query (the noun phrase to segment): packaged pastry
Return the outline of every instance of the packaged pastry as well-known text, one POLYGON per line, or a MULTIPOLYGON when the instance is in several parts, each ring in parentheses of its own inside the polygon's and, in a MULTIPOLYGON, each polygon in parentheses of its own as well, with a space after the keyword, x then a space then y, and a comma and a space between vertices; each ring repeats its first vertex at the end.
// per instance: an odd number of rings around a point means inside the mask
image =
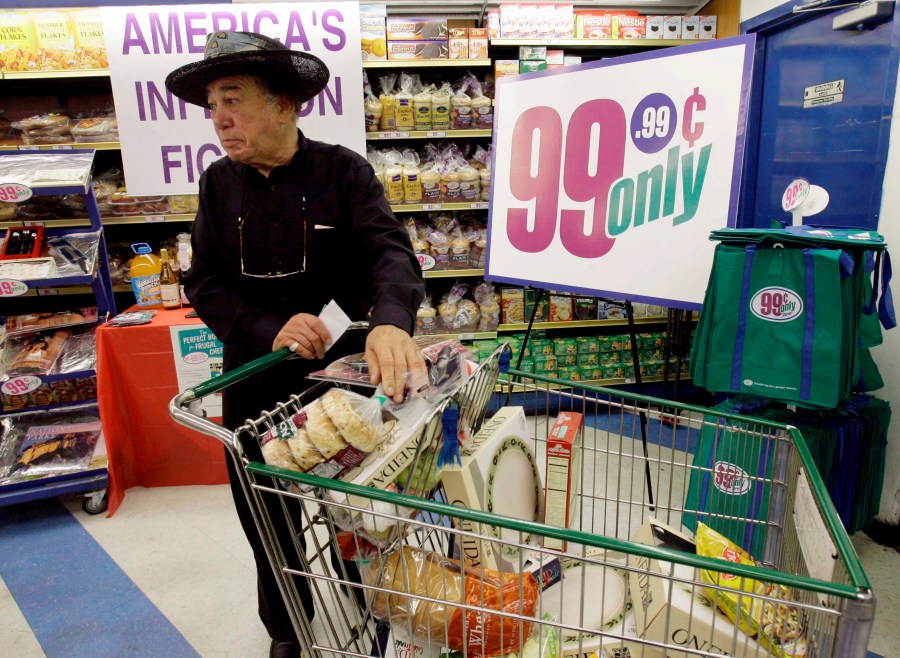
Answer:
POLYGON ((437 311, 433 306, 430 297, 426 296, 417 311, 416 332, 417 335, 426 335, 435 334, 437 327, 437 311))
POLYGON ((467 269, 469 266, 469 254, 470 244, 468 239, 464 237, 455 237, 450 242, 450 269, 467 269))
POLYGON ((403 151, 402 158, 403 166, 402 175, 404 198, 405 203, 416 204, 422 203, 423 199, 423 194, 422 185, 420 177, 421 173, 418 164, 418 155, 412 150, 403 151))
POLYGON ((460 178, 459 174, 456 170, 448 169, 441 174, 441 182, 442 202, 451 203, 461 202, 462 198, 460 186, 460 178))
POLYGON ((462 90, 458 90, 451 98, 451 128, 455 130, 463 130, 472 128, 472 98, 462 90))
POLYGON ((480 181, 480 192, 482 201, 490 201, 491 172, 491 168, 484 168, 479 171, 480 181))
POLYGON ((460 196, 462 201, 472 203, 480 201, 481 197, 480 186, 480 176, 478 171, 471 167, 466 166, 459 171, 460 191, 460 196))
POLYGON ((469 266, 472 268, 485 268, 486 238, 478 238, 471 244, 469 255, 469 266))
POLYGON ((493 102, 488 96, 480 95, 473 98, 471 103, 472 119, 472 124, 475 129, 484 129, 491 128, 493 124, 493 102))
POLYGON ((429 85, 420 92, 414 95, 413 99, 414 121, 414 129, 418 131, 428 131, 432 130, 432 96, 434 88, 433 85, 429 85))
POLYGON ((370 92, 365 96, 364 107, 365 124, 367 132, 378 132, 380 129, 381 119, 383 110, 382 101, 372 93, 370 92))
POLYGON ((392 131, 396 130, 396 104, 393 92, 394 86, 396 82, 396 74, 387 74, 379 78, 382 91, 379 98, 382 108, 382 113, 380 119, 380 129, 383 131, 392 131))
POLYGON ((79 120, 78 122, 71 126, 71 133, 75 142, 88 142, 115 141, 118 137, 117 123, 113 117, 92 117, 79 120))
POLYGON ((403 166, 399 163, 399 158, 389 161, 384 171, 384 181, 385 191, 387 199, 390 204, 402 204, 404 201, 403 166))
POLYGON ((9 220, 14 219, 17 215, 17 207, 14 203, 0 202, 0 221, 5 220, 9 220))
POLYGON ((400 75, 400 90, 395 94, 396 116, 396 130, 404 132, 412 131, 415 127, 415 115, 413 105, 413 95, 410 90, 412 85, 413 77, 405 72, 400 75))
POLYGON ((429 234, 429 239, 431 250, 431 255, 434 260, 434 270, 445 270, 449 268, 450 258, 450 238, 445 234, 435 231, 429 234))
POLYGON ((56 130, 62 133, 68 133, 70 120, 68 115, 62 113, 54 112, 31 116, 22 120, 13 122, 10 124, 12 128, 23 132, 43 130, 56 130))
POLYGON ((440 203, 442 199, 441 188, 441 174, 436 168, 428 168, 420 172, 420 179, 422 187, 422 203, 429 204, 440 203))
POLYGON ((478 330, 481 331, 495 331, 499 325, 500 319, 500 307, 498 303, 491 301, 479 305, 480 316, 478 330))
POLYGON ((461 299, 458 304, 457 312, 453 325, 454 330, 458 331, 462 330, 475 329, 478 325, 480 314, 478 305, 473 301, 469 299, 461 299))
POLYGON ((450 118, 452 89, 449 83, 444 83, 440 88, 432 94, 432 125, 434 130, 449 130, 451 126, 451 122, 450 118))
POLYGON ((457 304, 453 301, 448 300, 441 303, 438 308, 443 328, 448 331, 453 330, 458 308, 457 304))

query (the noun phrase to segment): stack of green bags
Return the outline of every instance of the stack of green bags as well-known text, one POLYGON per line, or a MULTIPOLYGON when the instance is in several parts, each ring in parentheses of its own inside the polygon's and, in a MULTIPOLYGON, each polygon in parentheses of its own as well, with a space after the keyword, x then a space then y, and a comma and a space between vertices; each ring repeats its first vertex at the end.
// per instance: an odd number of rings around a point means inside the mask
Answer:
POLYGON ((726 229, 713 232, 711 238, 719 241, 693 348, 690 373, 697 385, 712 391, 759 396, 812 408, 831 409, 855 390, 875 390, 882 383, 867 348, 881 342, 881 329, 896 326, 889 289, 890 263, 883 238, 875 232, 852 229, 793 227, 786 229, 726 229), (879 278, 882 284, 877 316, 875 301, 879 278))

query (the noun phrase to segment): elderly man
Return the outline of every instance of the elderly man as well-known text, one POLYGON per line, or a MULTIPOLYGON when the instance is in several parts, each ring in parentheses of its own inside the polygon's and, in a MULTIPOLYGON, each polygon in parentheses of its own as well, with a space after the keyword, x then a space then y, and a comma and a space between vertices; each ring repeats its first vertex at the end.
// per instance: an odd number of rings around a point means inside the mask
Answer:
MULTIPOLYGON (((383 190, 367 160, 344 147, 310 140, 296 127, 301 105, 323 89, 330 75, 324 63, 312 55, 288 49, 275 39, 254 33, 218 32, 209 35, 203 60, 180 67, 167 77, 166 87, 179 98, 209 109, 218 138, 227 155, 207 168, 200 181, 200 204, 192 234, 193 262, 187 293, 202 319, 225 345, 224 367, 226 371, 285 346, 303 358, 280 363, 257 378, 225 389, 223 400, 223 422, 230 430, 306 388, 305 375, 326 365, 322 359, 332 340, 317 314, 333 298, 352 319, 370 319, 364 348, 373 384, 381 382, 387 395, 402 399, 406 374, 425 367, 412 337, 416 311, 425 293, 422 277, 407 234, 384 199, 383 190)), ((260 615, 273 641, 270 656, 299 656, 300 647, 230 459, 232 488, 238 513, 257 561, 260 615)), ((329 360, 361 349, 351 338, 328 352, 329 360)), ((307 591, 303 602, 308 616, 315 614, 307 591)), ((284 550, 291 550, 292 543, 287 535, 280 543, 284 550)))

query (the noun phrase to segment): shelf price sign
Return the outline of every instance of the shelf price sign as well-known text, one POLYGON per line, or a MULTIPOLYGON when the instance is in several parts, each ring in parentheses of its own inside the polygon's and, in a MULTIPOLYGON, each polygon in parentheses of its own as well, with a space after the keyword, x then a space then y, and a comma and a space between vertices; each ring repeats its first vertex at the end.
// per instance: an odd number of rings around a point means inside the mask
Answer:
POLYGON ((493 182, 490 210, 487 273, 491 280, 657 303, 684 308, 700 309, 712 261, 714 245, 708 238, 710 231, 735 224, 745 133, 754 37, 750 35, 497 80, 493 182))
POLYGON ((42 380, 38 377, 27 375, 10 378, 0 385, 0 392, 10 396, 19 395, 24 395, 37 389, 42 385, 42 380))

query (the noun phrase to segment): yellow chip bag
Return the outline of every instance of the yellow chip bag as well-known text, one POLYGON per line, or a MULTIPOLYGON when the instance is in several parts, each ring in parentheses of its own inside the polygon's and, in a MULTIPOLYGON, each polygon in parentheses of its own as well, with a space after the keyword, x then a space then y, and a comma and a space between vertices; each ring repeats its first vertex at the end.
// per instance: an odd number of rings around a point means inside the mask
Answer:
MULTIPOLYGON (((701 578, 705 583, 735 590, 734 594, 719 590, 708 590, 720 610, 745 633, 759 642, 778 658, 802 658, 807 656, 807 639, 801 631, 802 625, 798 609, 785 603, 777 603, 756 597, 765 596, 781 599, 787 602, 791 600, 788 588, 773 584, 768 584, 733 574, 701 569, 701 578), (744 596, 742 592, 753 596, 744 596)), ((699 521, 696 536, 697 555, 724 560, 732 563, 759 566, 748 553, 725 537, 699 521)))

